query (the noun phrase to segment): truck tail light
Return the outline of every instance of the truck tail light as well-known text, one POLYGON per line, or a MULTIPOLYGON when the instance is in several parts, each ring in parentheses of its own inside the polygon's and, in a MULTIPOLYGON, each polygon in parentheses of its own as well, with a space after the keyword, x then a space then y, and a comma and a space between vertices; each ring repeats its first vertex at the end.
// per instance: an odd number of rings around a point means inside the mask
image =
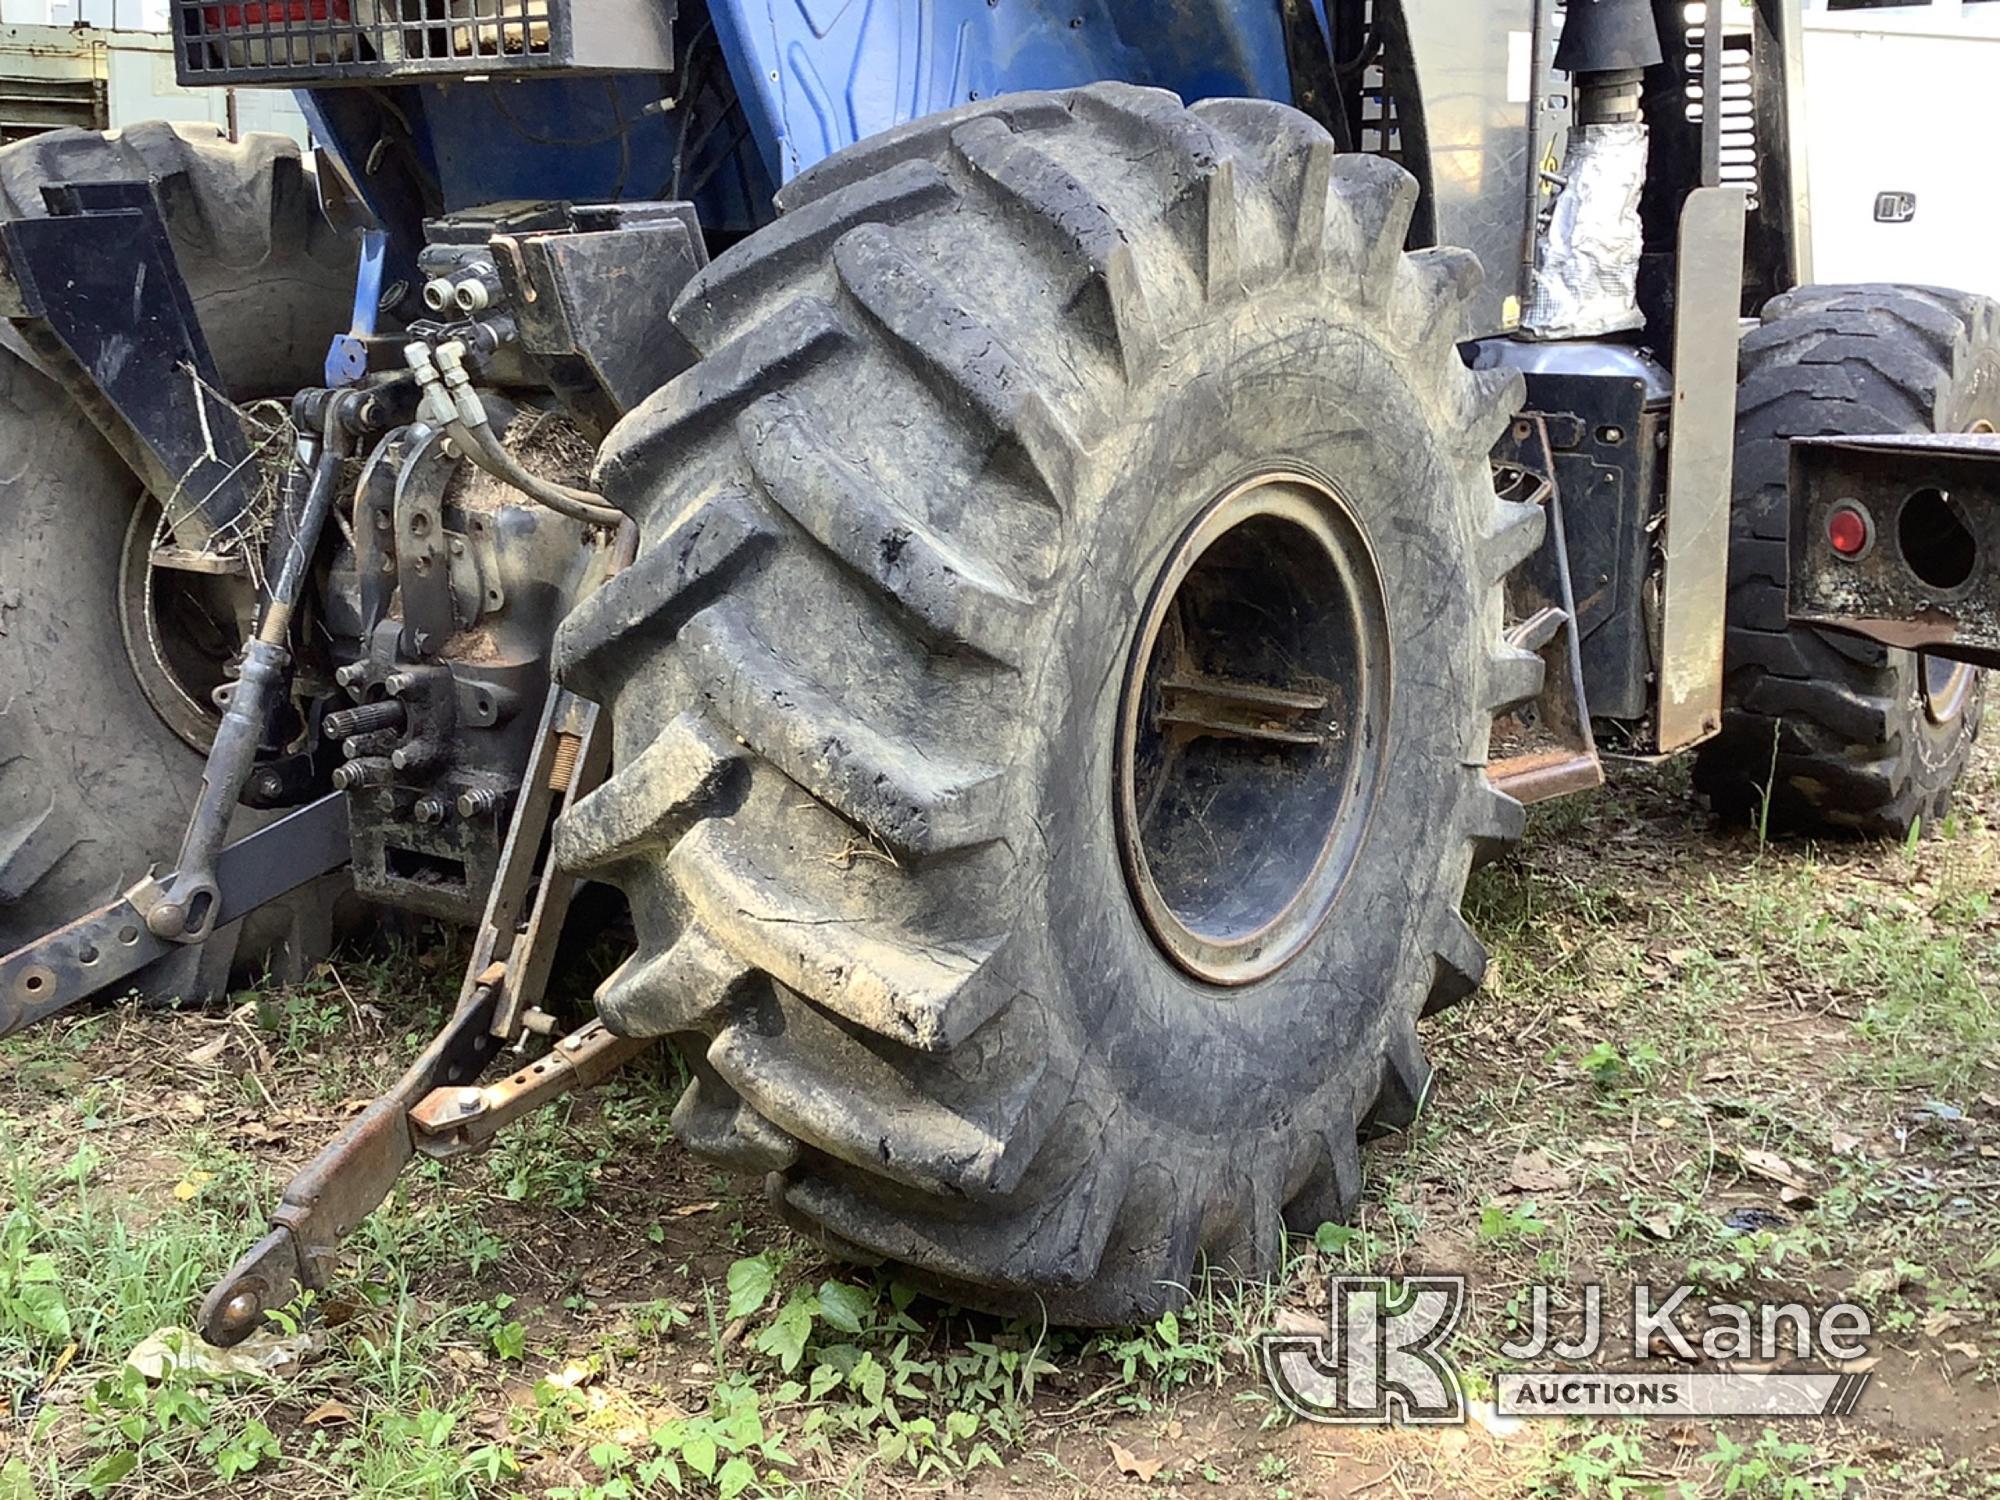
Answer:
POLYGON ((1827 517, 1826 528, 1828 543, 1836 555, 1846 560, 1857 560, 1868 551, 1874 535, 1874 526, 1866 511, 1850 502, 1836 505, 1827 517))

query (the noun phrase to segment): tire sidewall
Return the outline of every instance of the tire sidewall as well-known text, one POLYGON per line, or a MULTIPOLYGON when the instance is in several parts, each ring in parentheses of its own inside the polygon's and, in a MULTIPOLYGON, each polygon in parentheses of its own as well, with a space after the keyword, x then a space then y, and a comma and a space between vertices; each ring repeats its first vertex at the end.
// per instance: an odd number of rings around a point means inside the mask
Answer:
POLYGON ((10 353, 0 353, 0 453, 0 535, 7 537, 7 555, 0 567, 0 623, 5 629, 5 650, 0 655, 0 701, 9 707, 0 724, 0 827, 35 826, 37 870, 50 850, 68 848, 55 865, 0 910, 8 942, 32 937, 107 899, 175 847, 202 763, 146 702, 126 655, 118 624, 119 565, 138 484, 61 391, 10 353))
POLYGON ((1134 443, 1107 464, 1114 475, 1078 552, 1047 667, 1032 699, 1046 706, 1035 779, 1044 789, 1034 820, 1046 841, 1013 955, 1019 988, 1044 1000, 1060 1055, 1078 1072, 1079 1093, 1139 1117, 1145 1129, 1210 1141, 1244 1130, 1263 1136, 1285 1113, 1353 1106, 1320 1096, 1354 1087, 1352 1057, 1380 1055, 1386 1026, 1414 1014, 1431 980, 1430 922, 1455 905, 1465 872, 1457 821, 1474 734, 1488 592, 1477 572, 1463 462, 1440 442, 1448 424, 1404 383, 1409 356, 1382 347, 1328 308, 1278 309, 1269 298, 1235 305, 1198 327, 1135 400, 1134 443), (1271 977, 1227 990, 1195 979, 1169 961, 1142 924, 1120 862, 1116 829, 1116 740, 1125 671, 1147 595, 1188 526, 1220 494, 1251 473, 1290 468, 1331 479, 1376 555, 1392 640, 1389 739, 1371 817, 1332 910, 1304 949, 1271 977))

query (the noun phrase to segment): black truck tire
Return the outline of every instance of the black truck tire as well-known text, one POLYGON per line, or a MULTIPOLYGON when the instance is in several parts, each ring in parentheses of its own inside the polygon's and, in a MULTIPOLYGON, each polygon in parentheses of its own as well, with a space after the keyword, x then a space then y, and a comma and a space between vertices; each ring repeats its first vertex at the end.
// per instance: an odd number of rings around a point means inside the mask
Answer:
MULTIPOLYGON (((142 689, 120 624, 121 584, 143 488, 71 397, 41 369, 14 330, 0 324, 0 951, 17 946, 114 897, 156 864, 170 867, 201 779, 202 759, 184 720, 176 731, 142 689)), ((349 319, 355 254, 325 221, 293 141, 272 135, 231 144, 211 129, 154 122, 107 134, 69 130, 48 133, 0 150, 0 219, 41 215, 43 182, 152 178, 157 183, 176 254, 224 383, 233 397, 288 396, 301 385, 317 383, 327 344, 349 319)), ((263 922, 248 948, 325 928, 296 901, 284 921, 263 922)), ((187 989, 191 971, 179 966, 136 987, 187 989)))
POLYGON ((1963 431, 2000 420, 2000 306, 1983 296, 1909 286, 1869 284, 1805 287, 1773 299, 1741 346, 1722 733, 1697 756, 1695 784, 1725 818, 1758 821, 1767 813, 1772 829, 1807 833, 1832 829, 1899 838, 1945 814, 1980 724, 1984 681, 1979 671, 1835 632, 1791 625, 1786 614, 1788 439, 1801 436, 1963 431))
POLYGON ((1283 106, 1104 86, 1008 97, 909 124, 827 160, 786 187, 779 221, 721 257, 683 293, 673 318, 705 359, 623 420, 600 455, 600 483, 642 526, 641 555, 561 627, 558 671, 612 714, 614 774, 559 827, 559 857, 629 894, 640 948, 598 996, 615 1031, 673 1037, 694 1074, 673 1126, 693 1151, 767 1177, 775 1203, 835 1254, 902 1264, 944 1296, 1084 1324, 1119 1323, 1181 1302, 1200 1258, 1258 1276, 1280 1267, 1284 1224, 1306 1230, 1349 1213, 1360 1189, 1358 1135, 1411 1120, 1429 1083, 1416 1020, 1477 984, 1486 953, 1459 913, 1474 855, 1519 835, 1522 810, 1482 774, 1493 714, 1537 691, 1539 661, 1502 645, 1500 581, 1539 541, 1542 513, 1495 498, 1487 453, 1521 398, 1516 375, 1467 370, 1454 349, 1480 274, 1461 251, 1402 251, 1416 186, 1383 158, 1338 155, 1321 128, 1283 106), (1324 683, 1241 733, 1214 736, 1166 713, 1183 665, 1204 683, 1324 683), (1291 725, 1312 747, 1258 738, 1291 725))

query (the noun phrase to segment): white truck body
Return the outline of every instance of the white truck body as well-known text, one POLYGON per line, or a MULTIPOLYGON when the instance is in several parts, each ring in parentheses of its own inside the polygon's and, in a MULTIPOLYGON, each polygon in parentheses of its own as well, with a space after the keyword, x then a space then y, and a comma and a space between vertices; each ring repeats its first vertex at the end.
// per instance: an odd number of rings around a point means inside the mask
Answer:
POLYGON ((1890 281, 1937 285, 2000 296, 2000 200, 1985 185, 1988 152, 2000 136, 2000 0, 1934 0, 1927 4, 1831 8, 1828 0, 1806 0, 1804 47, 1813 274, 1817 282, 1890 281))

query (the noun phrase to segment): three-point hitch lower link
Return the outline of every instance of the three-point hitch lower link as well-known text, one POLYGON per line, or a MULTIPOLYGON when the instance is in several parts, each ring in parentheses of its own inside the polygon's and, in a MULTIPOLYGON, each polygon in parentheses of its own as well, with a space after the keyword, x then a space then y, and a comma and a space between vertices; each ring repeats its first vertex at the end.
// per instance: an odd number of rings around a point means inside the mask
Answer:
POLYGON ((502 1081, 480 1088, 478 1078, 495 1056, 553 1028, 538 1004, 575 883, 547 854, 553 820, 602 780, 609 759, 609 736, 594 706, 558 687, 550 692, 483 920, 453 1015, 391 1090, 371 1104, 286 1187, 266 1233, 210 1292, 199 1313, 197 1332, 217 1346, 235 1345, 256 1329, 264 1314, 328 1283, 341 1241, 387 1196, 404 1166, 418 1153, 444 1159, 484 1145, 502 1125, 570 1091, 593 1086, 653 1041, 619 1038, 593 1020, 502 1081))

